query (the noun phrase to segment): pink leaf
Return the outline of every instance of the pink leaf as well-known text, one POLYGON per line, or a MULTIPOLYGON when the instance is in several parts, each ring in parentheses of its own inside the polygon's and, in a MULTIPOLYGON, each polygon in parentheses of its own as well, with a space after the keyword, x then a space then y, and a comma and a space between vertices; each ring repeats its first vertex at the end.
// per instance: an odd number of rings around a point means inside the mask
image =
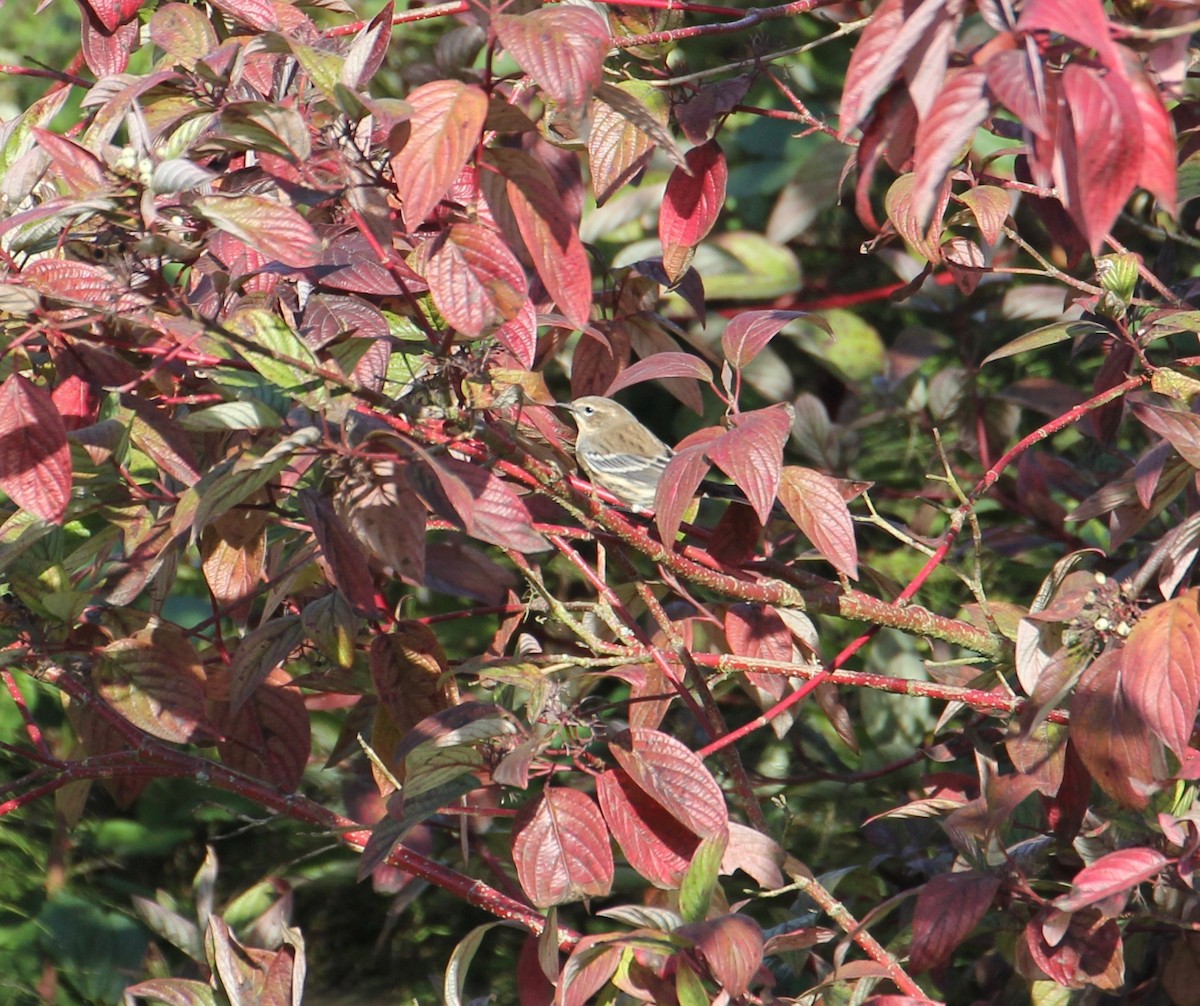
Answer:
POLYGON ((772 890, 783 886, 784 878, 781 869, 785 859, 784 850, 774 840, 750 827, 731 821, 729 825, 729 840, 722 858, 720 874, 729 875, 740 869, 755 880, 764 889, 772 890))
POLYGON ((691 149, 686 155, 687 170, 676 166, 668 180, 660 213, 658 232, 663 251, 663 266, 672 281, 681 275, 687 264, 687 253, 710 232, 724 203, 728 173, 725 157, 718 143, 712 140, 691 149))
POLYGON ((913 938, 911 952, 911 971, 917 973, 939 967, 948 962, 953 951, 974 929, 983 918, 1000 886, 1000 877, 968 872, 938 874, 921 887, 917 897, 913 920, 913 938))
POLYGON ((676 739, 659 731, 642 728, 629 728, 615 735, 608 744, 613 756, 634 782, 685 827, 701 838, 713 838, 726 835, 728 830, 728 811, 722 790, 697 755, 676 739))
POLYGON ((65 426, 49 392, 14 372, 0 386, 0 488, 18 507, 46 521, 62 524, 69 501, 72 481, 71 461, 65 426))
POLYGON ((1190 592, 1147 610, 1133 627, 1124 649, 1122 686, 1131 706, 1142 718, 1146 726, 1183 761, 1186 755, 1200 704, 1200 613, 1195 592, 1190 592))
POLYGON ((501 43, 554 102, 568 110, 581 110, 602 78, 602 65, 608 42, 609 32, 603 18, 593 10, 575 6, 546 7, 521 15, 495 15, 492 24, 501 43))
POLYGON ((779 488, 782 465, 782 451, 791 430, 791 417, 784 407, 774 406, 769 408, 735 416, 733 427, 710 445, 708 456, 744 493, 761 521, 765 524, 769 517, 779 488))
POLYGON ((391 37, 394 11, 394 0, 389 0, 354 40, 348 52, 342 72, 342 82, 351 89, 364 89, 378 70, 384 60, 391 37))
POLYGON ((780 501, 802 531, 813 543, 822 556, 841 572, 857 580, 857 551, 852 518, 836 482, 823 474, 801 466, 788 466, 783 469, 779 491, 780 501))
POLYGON ((1112 40, 1107 17, 1099 0, 1029 0, 1022 8, 1017 27, 1020 32, 1047 30, 1069 37, 1096 51, 1102 63, 1110 69, 1123 74, 1123 64, 1118 51, 1119 47, 1112 40))
POLYGON ((1121 913, 1130 891, 1141 883, 1157 875, 1169 861, 1163 854, 1153 849, 1143 847, 1123 849, 1104 855, 1081 870, 1074 878, 1070 892, 1055 899, 1053 905, 1062 912, 1075 912, 1100 902, 1108 902, 1100 910, 1110 918, 1121 913))
POLYGON ((1119 47, 1124 60, 1142 128, 1142 161, 1138 184, 1153 194, 1169 213, 1175 213, 1177 193, 1177 152, 1174 126, 1170 115, 1164 107, 1159 92, 1151 82, 1137 57, 1123 47, 1119 47))
POLYGON ((532 301, 527 297, 516 315, 494 331, 493 336, 525 367, 531 369, 534 363, 537 345, 537 313, 532 301))
POLYGON ((281 26, 271 0, 212 0, 213 5, 249 26, 264 31, 271 31, 281 26))
POLYGON ((607 894, 612 886, 614 867, 607 828, 597 805, 586 795, 575 790, 547 787, 540 797, 523 808, 515 821, 512 854, 519 881, 531 901, 540 908, 607 894))
POLYGON ((609 396, 630 386, 650 380, 670 378, 691 378, 711 384, 713 379, 711 369, 707 363, 690 353, 666 351, 652 355, 624 369, 609 385, 603 394, 609 396))
POLYGON ((737 369, 743 368, 755 358, 775 335, 792 320, 802 318, 831 332, 827 323, 821 316, 801 311, 771 310, 754 310, 740 313, 730 321, 722 335, 722 350, 730 365, 737 369))
POLYGON ((419 86, 406 99, 413 109, 407 124, 408 140, 391 158, 391 165, 406 224, 410 231, 415 231, 447 193, 476 149, 487 114, 488 97, 480 87, 445 78, 419 86))
POLYGON ((81 20, 81 46, 87 67, 99 78, 122 73, 128 64, 130 55, 138 43, 139 27, 137 20, 126 21, 110 31, 99 24, 90 14, 81 20))
POLYGON ((518 316, 527 300, 527 285, 524 271, 497 231, 479 224, 457 223, 421 247, 419 261, 435 305, 452 328, 469 338, 474 338, 518 316))

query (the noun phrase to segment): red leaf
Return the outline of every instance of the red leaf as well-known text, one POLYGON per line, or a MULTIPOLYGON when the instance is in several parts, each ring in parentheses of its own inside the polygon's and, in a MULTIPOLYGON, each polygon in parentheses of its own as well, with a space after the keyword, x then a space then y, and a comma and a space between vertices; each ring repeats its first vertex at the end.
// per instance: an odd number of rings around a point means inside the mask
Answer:
POLYGON ((1122 686, 1124 650, 1109 650, 1100 654, 1080 678, 1071 701, 1071 740, 1088 771, 1106 793, 1124 805, 1136 809, 1144 808, 1167 774, 1161 743, 1149 731, 1140 713, 1133 708, 1122 686))
POLYGON ((779 490, 780 501, 802 531, 813 543, 822 556, 841 572, 857 580, 857 549, 852 518, 836 481, 814 470, 798 466, 788 466, 783 469, 779 490))
POLYGON ((324 251, 319 264, 318 275, 323 286, 358 293, 380 296, 397 296, 406 292, 397 280, 396 271, 404 272, 408 293, 420 293, 426 288, 423 280, 399 259, 390 267, 382 263, 362 234, 355 232, 335 241, 324 251))
POLYGON ((566 110, 581 110, 602 78, 602 68, 609 35, 604 19, 593 10, 576 6, 544 7, 522 15, 495 15, 492 24, 501 43, 536 82, 543 92, 566 110))
POLYGON ((695 355, 689 353, 668 351, 654 354, 622 370, 601 394, 608 396, 614 395, 619 391, 636 384, 651 380, 670 378, 691 378, 711 384, 713 379, 710 366, 695 355))
POLYGON ((613 975, 626 951, 623 946, 613 944, 614 936, 610 934, 584 935, 575 946, 563 969, 558 985, 556 1001, 561 1006, 585 1006, 592 1001, 592 996, 604 986, 613 975))
POLYGON ((406 99, 413 109, 407 125, 408 141, 391 157, 391 165, 406 224, 410 231, 415 231, 446 194, 473 153, 480 139, 488 105, 487 95, 480 87, 446 78, 418 86, 406 99))
POLYGON ((512 854, 519 881, 530 900, 540 908, 607 894, 612 886, 614 867, 607 828, 598 807, 588 796, 575 790, 547 787, 541 796, 524 807, 515 821, 512 854))
POLYGON ((518 316, 527 300, 527 285, 524 271, 497 231, 478 224, 458 223, 422 246, 418 257, 435 305, 452 327, 469 338, 474 338, 518 316))
POLYGON ((745 494, 762 523, 768 520, 778 492, 782 467, 782 451, 791 430, 791 417, 785 407, 773 406, 766 409, 740 414, 733 418, 734 425, 709 447, 708 456, 745 494))
POLYGON ((294 209, 266 196, 254 195, 229 196, 214 195, 198 197, 193 204, 195 211, 221 230, 232 235, 266 256, 268 260, 299 268, 315 265, 322 258, 322 243, 307 220, 294 209))
POLYGON ((35 126, 31 130, 41 148, 49 154, 53 163, 56 180, 64 183, 70 193, 77 196, 86 196, 107 190, 111 187, 105 165, 92 151, 69 139, 35 126))
POLYGON ((950 167, 962 159, 969 149, 971 141, 991 106, 986 91, 986 72, 983 67, 971 66, 954 72, 937 95, 929 111, 922 119, 917 129, 914 157, 914 174, 913 213, 923 225, 928 222, 950 167))
POLYGON ((1155 735, 1183 761, 1186 755, 1200 705, 1200 613, 1195 592, 1190 592, 1147 610, 1135 624, 1124 648, 1123 665, 1123 688, 1131 706, 1155 735))
POLYGON ((590 263, 579 237, 576 225, 565 207, 557 185, 547 169, 525 151, 497 148, 488 151, 488 159, 505 179, 504 193, 508 206, 492 207, 493 212, 510 212, 542 282, 564 316, 576 328, 586 327, 590 316, 592 295, 590 263))
POLYGON ((636 784, 677 820, 702 839, 728 835, 728 811, 722 791, 699 757, 678 740, 659 731, 642 728, 629 728, 615 735, 609 742, 609 748, 616 760, 636 784))
POLYGON ((716 221, 725 199, 728 170, 724 155, 716 140, 711 140, 688 151, 686 155, 687 170, 677 166, 668 179, 659 218, 658 232, 663 251, 663 265, 669 278, 675 281, 687 266, 686 252, 694 247, 709 233, 716 221))
POLYGON ((525 368, 533 369, 537 345, 537 313, 532 301, 527 297, 516 315, 494 331, 494 336, 525 368))
POLYGON ((1106 919, 1091 912, 1070 916, 1066 933, 1053 945, 1046 937, 1046 925, 1057 917, 1057 909, 1046 907, 1027 925, 1025 943, 1033 963, 1056 983, 1067 988, 1080 989, 1090 985, 1115 991, 1124 981, 1122 932, 1115 920, 1106 919))
POLYGON ((722 335, 722 350, 730 365, 737 369, 743 368, 753 360, 776 334, 792 320, 803 318, 831 333, 828 324, 822 317, 807 312, 778 310, 757 310, 741 312, 730 321, 722 335))
POLYGON ((1031 63, 1028 52, 1023 49, 1002 51, 990 58, 985 65, 988 86, 999 102, 1015 115, 1023 126, 1039 137, 1045 138, 1050 135, 1046 112, 1044 88, 1039 86, 1037 80, 1041 73, 1041 67, 1031 63))
MULTIPOLYGON (((113 32, 124 19, 123 16, 121 0, 81 0, 84 6, 109 33, 113 32)), ((134 6, 134 12, 138 9, 134 6)))
POLYGON ((614 838, 631 867, 652 884, 663 889, 679 888, 700 840, 635 784, 621 768, 605 772, 597 778, 596 785, 600 806, 614 838))
POLYGON ((1141 402, 1133 402, 1131 406, 1134 416, 1143 424, 1166 439, 1177 452, 1194 468, 1200 469, 1200 415, 1178 409, 1165 408, 1141 402))
POLYGON ((1064 191, 1064 204, 1095 254, 1141 175, 1143 141, 1139 107, 1126 78, 1117 74, 1103 75, 1100 71, 1071 62, 1063 72, 1063 89, 1070 116, 1071 140, 1059 134, 1064 176, 1058 180, 1064 191))
POLYGON ((1142 161, 1138 184, 1153 194, 1169 213, 1176 213, 1177 183, 1177 152, 1174 126, 1170 115, 1164 107, 1160 94, 1148 77, 1138 57, 1124 47, 1120 47, 1142 128, 1142 161))
POLYGON ((1047 30, 1069 37, 1096 51, 1102 63, 1114 71, 1123 72, 1123 66, 1116 43, 1112 40, 1109 23, 1100 0, 1031 0, 1022 6, 1017 28, 1021 32, 1047 30))
POLYGON ((724 629, 731 652, 739 656, 784 661, 791 660, 793 646, 790 632, 776 610, 770 606, 747 604, 736 604, 731 606, 726 615, 724 629))
POLYGON ((939 967, 948 962, 953 951, 974 929, 984 916, 1000 886, 1000 877, 968 872, 938 874, 921 887, 917 897, 913 920, 913 937, 910 955, 911 971, 917 973, 939 967))
POLYGON ((762 962, 764 943, 762 931, 756 922, 744 914, 730 914, 703 922, 683 926, 674 931, 680 936, 690 939, 703 957, 713 976, 727 995, 736 997, 744 994, 762 962))
POLYGON ((99 24, 90 14, 81 21, 81 46, 87 67, 99 78, 122 73, 128 64, 129 58, 138 41, 139 27, 137 20, 127 21, 110 30, 99 24))
POLYGON ((66 428, 49 392, 17 374, 11 374, 0 386, 0 488, 20 508, 48 522, 62 523, 70 497, 72 473, 66 428))
POLYGON ((655 512, 656 524, 663 542, 673 541, 686 510, 711 466, 707 453, 707 444, 723 435, 720 430, 714 429, 698 431, 683 442, 667 464, 660 479, 655 498, 655 512))
POLYGON ((439 477, 444 474, 457 481, 466 491, 467 495, 457 494, 454 504, 470 535, 484 541, 523 552, 536 552, 545 550, 550 546, 542 536, 532 529, 532 515, 524 502, 508 484, 484 469, 452 458, 440 458, 436 461, 439 477))
POLYGON ((354 40, 348 52, 342 71, 342 79, 346 86, 355 90, 364 89, 383 63, 391 37, 394 11, 394 0, 389 0, 354 40))
POLYGON ((1100 902, 1109 902, 1098 909, 1107 917, 1114 917, 1123 911, 1129 892, 1143 882, 1157 875, 1169 861, 1166 856, 1155 850, 1143 847, 1122 849, 1103 856, 1081 870, 1074 878, 1070 892, 1054 899, 1054 906, 1064 912, 1075 912, 1100 902))
POLYGON ((891 84, 900 68, 914 51, 928 41, 927 33, 930 26, 944 16, 945 0, 885 0, 876 10, 854 49, 846 74, 839 118, 839 136, 844 140, 853 129, 865 120, 876 100, 891 84))
POLYGON ((271 0, 211 0, 214 6, 253 28, 263 31, 271 31, 281 27, 276 12, 271 0))

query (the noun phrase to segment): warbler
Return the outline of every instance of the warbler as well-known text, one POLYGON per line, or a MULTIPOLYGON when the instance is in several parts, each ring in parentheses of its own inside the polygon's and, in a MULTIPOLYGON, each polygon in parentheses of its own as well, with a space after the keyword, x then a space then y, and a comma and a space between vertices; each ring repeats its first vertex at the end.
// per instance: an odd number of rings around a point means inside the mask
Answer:
MULTIPOLYGON (((578 429, 575 451, 578 462, 593 483, 609 492, 627 506, 640 510, 653 510, 660 478, 675 451, 640 423, 632 413, 616 401, 598 396, 586 396, 569 403, 559 404, 575 418, 578 429)), ((723 484, 706 479, 699 488, 700 494, 747 503, 745 495, 735 486, 723 484)), ((776 503, 772 516, 783 516, 786 512, 776 503)))
POLYGON ((638 421, 627 409, 617 402, 600 396, 588 396, 560 405, 574 416, 578 429, 575 451, 579 464, 594 484, 608 491, 628 506, 640 509, 653 509, 659 480, 674 451, 638 421))

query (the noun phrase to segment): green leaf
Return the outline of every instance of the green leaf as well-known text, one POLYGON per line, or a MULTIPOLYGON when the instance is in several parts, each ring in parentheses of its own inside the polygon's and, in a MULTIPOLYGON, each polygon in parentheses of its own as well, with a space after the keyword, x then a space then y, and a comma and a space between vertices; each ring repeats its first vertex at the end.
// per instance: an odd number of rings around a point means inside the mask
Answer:
POLYGON ((680 912, 686 922, 700 922, 706 918, 719 873, 722 857, 728 841, 728 834, 721 834, 712 838, 704 839, 697 847, 682 883, 679 894, 680 912))
POLYGON ((246 400, 219 404, 182 416, 178 421, 178 425, 191 432, 209 432, 239 429, 274 429, 282 425, 282 419, 276 412, 264 403, 254 400, 246 400))
POLYGON ((981 366, 1014 355, 1043 348, 1088 334, 1105 334, 1109 330, 1098 323, 1085 321, 1057 322, 1037 329, 1016 338, 990 354, 982 361, 981 366))

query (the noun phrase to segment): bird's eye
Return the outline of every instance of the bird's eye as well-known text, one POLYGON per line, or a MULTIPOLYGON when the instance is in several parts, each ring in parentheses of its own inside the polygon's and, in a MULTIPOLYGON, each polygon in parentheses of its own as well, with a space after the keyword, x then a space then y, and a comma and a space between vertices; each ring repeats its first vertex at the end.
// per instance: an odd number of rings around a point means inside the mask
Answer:
POLYGON ((584 415, 589 416, 594 415, 596 411, 593 406, 588 405, 583 407, 581 411, 582 411, 584 415))

